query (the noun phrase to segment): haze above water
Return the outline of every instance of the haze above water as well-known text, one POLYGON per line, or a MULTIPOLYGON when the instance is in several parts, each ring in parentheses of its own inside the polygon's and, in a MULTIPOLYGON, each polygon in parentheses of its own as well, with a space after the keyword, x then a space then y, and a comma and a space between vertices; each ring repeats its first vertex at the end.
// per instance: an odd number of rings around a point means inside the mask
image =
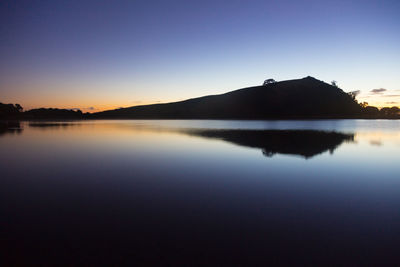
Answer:
POLYGON ((252 265, 262 263, 306 263, 381 264, 399 262, 398 248, 400 244, 400 122, 387 120, 268 121, 152 121, 129 120, 119 121, 23 122, 6 129, 0 129, 0 186, 2 222, 1 242, 6 244, 6 260, 15 263, 119 263, 124 262, 159 263, 252 265))

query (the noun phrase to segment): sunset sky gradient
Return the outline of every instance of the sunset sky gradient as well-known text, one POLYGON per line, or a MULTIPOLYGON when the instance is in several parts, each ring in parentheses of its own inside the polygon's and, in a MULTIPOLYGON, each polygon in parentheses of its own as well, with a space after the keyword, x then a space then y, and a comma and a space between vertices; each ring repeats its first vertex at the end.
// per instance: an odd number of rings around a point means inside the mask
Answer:
POLYGON ((278 80, 301 78, 309 75, 327 82, 335 80, 344 91, 362 90, 358 99, 379 106, 400 106, 400 1, 379 0, 329 1, 314 0, 306 1, 173 1, 103 1, 99 0, 79 1, 64 1, 50 0, 44 1, 2 0, 0 4, 0 103, 19 103, 26 109, 42 107, 75 108, 91 112, 114 108, 179 100, 211 94, 216 94, 244 87, 261 84, 266 77, 278 80))

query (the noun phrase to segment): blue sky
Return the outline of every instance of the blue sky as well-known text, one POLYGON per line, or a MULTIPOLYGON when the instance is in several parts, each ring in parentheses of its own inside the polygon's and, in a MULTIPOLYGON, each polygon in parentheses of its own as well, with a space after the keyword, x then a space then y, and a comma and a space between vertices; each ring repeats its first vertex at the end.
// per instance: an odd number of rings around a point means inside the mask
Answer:
POLYGON ((187 1, 25 1, 3 1, 0 6, 0 102, 20 103, 26 108, 44 107, 79 108, 92 111, 124 106, 180 100, 210 94, 216 94, 243 87, 261 84, 266 77, 281 80, 305 77, 309 75, 327 82, 334 80, 346 91, 361 90, 360 101, 366 101, 376 105, 400 105, 400 15, 400 1, 187 1), (370 91, 379 88, 387 89, 376 94, 370 91))

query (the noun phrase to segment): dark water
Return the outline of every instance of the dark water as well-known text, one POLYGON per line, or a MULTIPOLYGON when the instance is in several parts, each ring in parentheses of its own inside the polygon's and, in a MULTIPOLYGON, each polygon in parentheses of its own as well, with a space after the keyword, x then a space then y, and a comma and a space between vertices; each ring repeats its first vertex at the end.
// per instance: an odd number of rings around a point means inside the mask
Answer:
POLYGON ((284 265, 394 265, 400 265, 400 121, 331 120, 331 121, 102 121, 36 123, 26 122, 0 127, 0 205, 1 219, 0 226, 1 258, 8 265, 88 265, 134 263, 141 265, 191 266, 196 265, 225 266, 284 265))

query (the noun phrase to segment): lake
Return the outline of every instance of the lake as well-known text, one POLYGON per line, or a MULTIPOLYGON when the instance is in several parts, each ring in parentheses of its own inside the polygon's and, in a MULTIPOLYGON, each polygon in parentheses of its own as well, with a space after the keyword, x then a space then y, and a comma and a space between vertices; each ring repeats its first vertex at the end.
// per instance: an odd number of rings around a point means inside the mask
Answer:
POLYGON ((135 263, 139 265, 238 266, 299 264, 316 265, 396 265, 400 264, 400 128, 400 120, 326 120, 304 121, 132 120, 116 121, 19 122, 0 128, 0 197, 2 258, 10 265, 86 265, 135 263))

